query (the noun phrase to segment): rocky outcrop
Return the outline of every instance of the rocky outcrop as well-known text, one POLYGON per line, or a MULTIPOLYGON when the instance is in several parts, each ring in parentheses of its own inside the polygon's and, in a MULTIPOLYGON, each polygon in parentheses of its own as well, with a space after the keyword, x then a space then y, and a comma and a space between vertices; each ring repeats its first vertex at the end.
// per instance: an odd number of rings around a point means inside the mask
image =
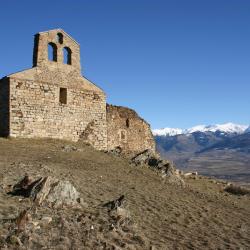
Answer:
POLYGON ((111 211, 118 208, 119 206, 120 208, 124 206, 125 202, 125 196, 123 195, 121 196, 117 199, 110 201, 104 204, 103 207, 109 208, 107 209, 110 211, 111 211))
POLYGON ((147 165, 152 168, 160 172, 161 173, 163 178, 170 183, 176 184, 182 186, 185 184, 183 180, 176 169, 172 163, 166 160, 161 159, 159 155, 150 150, 146 150, 136 155, 131 159, 131 163, 137 166, 140 165, 147 165))

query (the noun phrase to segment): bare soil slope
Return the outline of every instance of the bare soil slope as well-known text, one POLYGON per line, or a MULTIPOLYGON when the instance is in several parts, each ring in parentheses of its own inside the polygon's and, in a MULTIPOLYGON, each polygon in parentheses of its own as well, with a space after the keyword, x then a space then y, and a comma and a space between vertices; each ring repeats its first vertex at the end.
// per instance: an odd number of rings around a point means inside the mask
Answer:
POLYGON ((89 146, 53 140, 0 139, 0 249, 250 249, 250 196, 238 196, 229 194, 223 191, 225 184, 208 178, 187 179, 185 188, 165 183, 159 174, 146 167, 134 167, 125 159, 94 150, 89 146), (51 175, 57 178, 70 181, 81 194, 86 205, 81 208, 63 208, 51 209, 47 207, 34 207, 31 200, 12 196, 6 194, 7 187, 16 183, 26 173, 34 177, 51 175), (132 219, 119 228, 101 205, 124 194, 127 201, 127 208, 132 219), (18 232, 14 235, 22 242, 17 241, 13 234, 13 223, 20 212, 29 207, 32 216, 36 221, 46 217, 52 218, 52 222, 33 229, 25 233, 18 232), (79 150, 67 152, 62 148, 66 145, 74 145, 79 150))

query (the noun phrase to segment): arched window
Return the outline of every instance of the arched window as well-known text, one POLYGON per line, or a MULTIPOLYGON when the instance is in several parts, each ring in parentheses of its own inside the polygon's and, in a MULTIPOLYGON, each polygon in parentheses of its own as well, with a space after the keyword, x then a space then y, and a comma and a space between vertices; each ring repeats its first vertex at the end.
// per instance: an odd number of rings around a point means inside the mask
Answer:
POLYGON ((57 42, 60 42, 58 43, 63 44, 63 34, 61 33, 57 33, 57 42))
POLYGON ((53 61, 57 62, 57 46, 53 43, 49 43, 48 46, 48 59, 51 61, 53 61))
POLYGON ((63 50, 64 62, 66 64, 71 65, 72 63, 71 57, 72 53, 70 48, 66 47, 65 46, 63 50))

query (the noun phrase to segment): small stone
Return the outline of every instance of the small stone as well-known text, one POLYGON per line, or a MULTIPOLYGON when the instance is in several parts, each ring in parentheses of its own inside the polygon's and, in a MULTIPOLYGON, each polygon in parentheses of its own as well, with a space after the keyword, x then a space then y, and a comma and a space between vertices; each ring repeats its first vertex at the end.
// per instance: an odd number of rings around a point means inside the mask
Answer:
POLYGON ((39 224, 39 222, 37 221, 33 221, 30 223, 34 225, 33 226, 37 227, 39 224))
POLYGON ((115 147, 114 149, 107 151, 107 153, 117 156, 120 156, 122 152, 122 148, 118 146, 119 147, 115 147))
POLYGON ((22 242, 21 241, 17 236, 13 235, 10 237, 10 243, 14 245, 22 246, 22 242))
POLYGON ((128 210, 120 207, 118 207, 116 211, 118 217, 125 218, 129 218, 130 216, 130 214, 128 210))
POLYGON ((16 223, 18 230, 19 231, 20 231, 24 230, 28 222, 30 221, 31 217, 28 212, 27 210, 23 210, 18 216, 16 219, 16 223))
POLYGON ((84 198, 78 198, 77 201, 81 206, 86 208, 87 206, 88 208, 88 204, 82 199, 84 198))
POLYGON ((65 152, 69 152, 78 151, 77 147, 76 147, 72 145, 64 145, 63 147, 62 145, 62 150, 65 152))
POLYGON ((50 217, 43 217, 41 220, 42 223, 47 223, 48 224, 52 222, 52 218, 50 217))

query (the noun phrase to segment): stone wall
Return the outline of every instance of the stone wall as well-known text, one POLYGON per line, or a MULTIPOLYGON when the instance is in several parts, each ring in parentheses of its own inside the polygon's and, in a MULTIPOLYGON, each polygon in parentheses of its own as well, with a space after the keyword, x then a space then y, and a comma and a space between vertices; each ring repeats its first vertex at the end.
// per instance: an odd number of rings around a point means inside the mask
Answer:
POLYGON ((4 136, 4 137, 9 135, 9 79, 7 78, 5 78, 0 81, 0 136, 4 136))
POLYGON ((117 106, 109 105, 108 103, 107 108, 107 117, 108 139, 108 149, 111 150, 117 147, 121 147, 123 152, 128 154, 133 153, 138 153, 144 151, 142 150, 150 149, 155 152, 155 143, 154 138, 151 131, 150 126, 146 121, 139 117, 135 111, 128 108, 117 106))
POLYGON ((98 94, 88 91, 67 87, 67 104, 60 103, 59 98, 60 86, 57 82, 53 84, 47 83, 36 82, 29 80, 10 78, 10 137, 26 137, 30 138, 35 137, 56 138, 76 141, 81 138, 98 149, 106 149, 106 142, 107 138, 106 127, 106 112, 105 107, 106 103, 104 95, 98 94))

